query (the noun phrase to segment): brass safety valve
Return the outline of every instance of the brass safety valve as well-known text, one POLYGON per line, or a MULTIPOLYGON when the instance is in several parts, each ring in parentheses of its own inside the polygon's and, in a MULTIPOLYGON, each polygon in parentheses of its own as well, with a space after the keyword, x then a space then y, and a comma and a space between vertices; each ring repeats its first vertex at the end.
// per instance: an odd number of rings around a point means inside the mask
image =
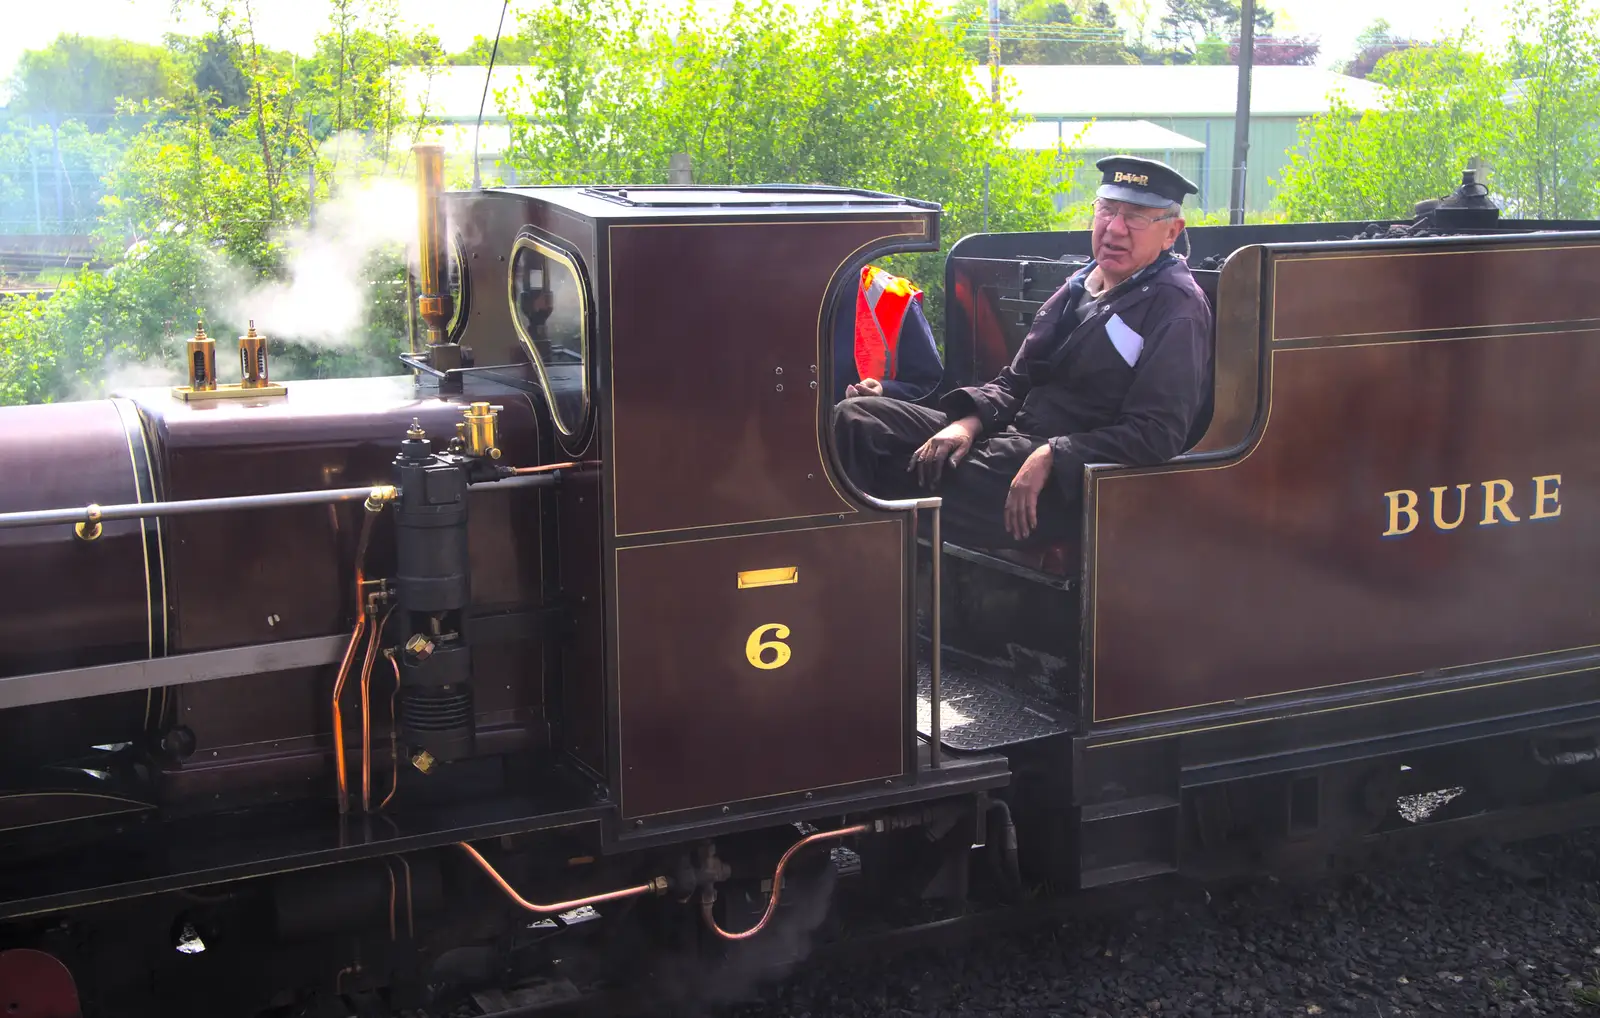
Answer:
POLYGON ((463 410, 466 425, 465 444, 470 455, 498 460, 502 456, 497 444, 497 417, 504 407, 483 402, 475 402, 463 410))

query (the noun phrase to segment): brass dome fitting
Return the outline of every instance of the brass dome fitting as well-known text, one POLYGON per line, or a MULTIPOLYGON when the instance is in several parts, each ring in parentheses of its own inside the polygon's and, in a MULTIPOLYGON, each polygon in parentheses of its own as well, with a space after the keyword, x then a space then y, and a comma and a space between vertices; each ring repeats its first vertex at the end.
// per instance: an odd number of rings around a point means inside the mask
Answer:
POLYGON ((466 428, 465 442, 468 452, 474 456, 498 459, 502 456, 497 443, 497 417, 504 407, 486 402, 473 402, 463 410, 466 428))

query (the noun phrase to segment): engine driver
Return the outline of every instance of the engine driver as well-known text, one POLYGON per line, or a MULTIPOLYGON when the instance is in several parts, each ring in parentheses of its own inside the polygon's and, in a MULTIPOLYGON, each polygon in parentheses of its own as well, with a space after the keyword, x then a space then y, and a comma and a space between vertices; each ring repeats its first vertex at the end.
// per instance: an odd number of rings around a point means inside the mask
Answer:
POLYGON ((1211 309, 1185 262, 1170 251, 1185 225, 1181 202, 1199 188, 1163 162, 1115 155, 1096 162, 1103 177, 1093 209, 1092 259, 1042 305, 1013 362, 988 384, 952 390, 938 400, 938 410, 878 395, 845 400, 834 407, 833 428, 843 468, 860 488, 881 498, 907 498, 929 489, 942 495, 945 535, 956 543, 983 548, 1020 547, 1063 540, 1077 531, 1084 463, 1159 464, 1184 451, 1211 389, 1211 309))

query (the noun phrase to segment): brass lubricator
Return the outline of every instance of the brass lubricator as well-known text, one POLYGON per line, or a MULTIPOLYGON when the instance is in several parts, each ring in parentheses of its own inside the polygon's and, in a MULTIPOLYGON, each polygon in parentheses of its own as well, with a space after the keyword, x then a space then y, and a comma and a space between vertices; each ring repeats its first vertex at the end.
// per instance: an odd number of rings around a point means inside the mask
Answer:
POLYGON ((473 402, 463 410, 465 430, 462 436, 465 449, 470 455, 498 460, 502 455, 497 443, 497 417, 504 407, 486 402, 473 402))
POLYGON ((215 341, 204 332, 203 323, 197 323, 196 334, 187 342, 189 390, 196 393, 214 391, 217 387, 215 341))
POLYGON ((270 385, 266 337, 257 334, 253 320, 249 322, 247 334, 239 337, 239 353, 241 369, 241 389, 261 389, 270 385))

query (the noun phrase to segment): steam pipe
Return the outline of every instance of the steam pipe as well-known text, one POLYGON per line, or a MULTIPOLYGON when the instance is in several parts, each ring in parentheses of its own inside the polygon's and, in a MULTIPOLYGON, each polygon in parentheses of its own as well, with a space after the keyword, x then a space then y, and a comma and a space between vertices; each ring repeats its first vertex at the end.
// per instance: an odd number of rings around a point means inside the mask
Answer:
POLYGON ((780 899, 783 871, 796 852, 810 844, 821 841, 868 833, 873 829, 871 824, 863 823, 840 829, 815 833, 799 840, 786 851, 777 864, 772 879, 772 889, 766 909, 760 920, 753 927, 738 933, 731 933, 720 928, 716 922, 713 913, 715 898, 714 887, 701 895, 701 910, 703 919, 708 928, 720 937, 729 940, 744 940, 753 937, 766 927, 773 916, 780 899))
MULTIPOLYGON (((0 529, 82 523, 91 526, 97 522, 195 514, 211 512, 339 503, 371 499, 378 502, 392 501, 398 492, 392 485, 358 487, 201 499, 152 502, 76 508, 24 511, 0 514, 0 529)), ((509 477, 505 480, 470 484, 468 490, 555 486, 559 482, 559 465, 552 465, 550 473, 509 477)))
POLYGON ((665 893, 669 886, 669 880, 663 876, 657 877, 646 883, 573 900, 548 904, 541 904, 530 902, 523 898, 476 849, 466 842, 457 843, 514 903, 525 910, 539 914, 553 914, 565 912, 581 907, 653 893, 660 894, 665 893))

